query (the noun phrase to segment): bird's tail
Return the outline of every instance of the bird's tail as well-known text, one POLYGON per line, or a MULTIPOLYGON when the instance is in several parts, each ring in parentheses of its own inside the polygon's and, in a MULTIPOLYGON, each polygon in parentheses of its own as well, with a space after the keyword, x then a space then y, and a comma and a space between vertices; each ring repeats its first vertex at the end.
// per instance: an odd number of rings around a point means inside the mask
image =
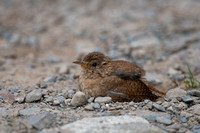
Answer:
POLYGON ((152 92, 153 93, 161 97, 163 97, 167 94, 164 92, 162 92, 156 89, 151 85, 148 85, 149 88, 152 92))

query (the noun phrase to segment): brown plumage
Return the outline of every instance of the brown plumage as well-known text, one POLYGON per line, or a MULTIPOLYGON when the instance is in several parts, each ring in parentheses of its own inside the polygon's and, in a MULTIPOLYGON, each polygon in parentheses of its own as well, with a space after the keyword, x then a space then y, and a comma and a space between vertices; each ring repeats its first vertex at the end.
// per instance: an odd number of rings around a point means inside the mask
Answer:
POLYGON ((80 64, 82 68, 82 72, 79 78, 79 90, 85 92, 88 97, 107 96, 111 96, 113 101, 135 101, 137 102, 142 100, 147 99, 153 100, 158 98, 159 96, 153 93, 154 92, 158 93, 162 95, 164 94, 153 87, 149 85, 145 84, 145 83, 142 78, 143 75, 145 75, 145 71, 141 68, 135 64, 131 63, 127 61, 119 60, 113 61, 107 56, 99 52, 92 52, 85 56, 83 60, 74 62, 74 63, 79 64, 80 64))

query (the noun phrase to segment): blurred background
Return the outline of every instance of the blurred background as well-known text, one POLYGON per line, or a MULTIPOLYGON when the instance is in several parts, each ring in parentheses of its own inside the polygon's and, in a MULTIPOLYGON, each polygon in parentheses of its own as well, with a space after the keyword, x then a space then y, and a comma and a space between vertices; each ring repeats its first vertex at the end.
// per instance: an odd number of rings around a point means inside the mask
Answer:
POLYGON ((180 82, 184 80, 185 73, 189 73, 185 62, 189 62, 192 71, 198 78, 200 71, 200 2, 197 0, 164 0, 166 1, 155 0, 65 0, 0 0, 0 70, 1 84, 5 86, 24 86, 31 85, 53 74, 67 73, 75 75, 78 73, 79 67, 74 66, 71 62, 75 60, 80 59, 83 55, 93 51, 100 51, 114 59, 125 59, 134 62, 143 67, 149 73, 154 73, 149 76, 156 79, 154 84, 159 85, 164 90, 174 87, 180 82), (174 79, 179 82, 174 83, 174 79))

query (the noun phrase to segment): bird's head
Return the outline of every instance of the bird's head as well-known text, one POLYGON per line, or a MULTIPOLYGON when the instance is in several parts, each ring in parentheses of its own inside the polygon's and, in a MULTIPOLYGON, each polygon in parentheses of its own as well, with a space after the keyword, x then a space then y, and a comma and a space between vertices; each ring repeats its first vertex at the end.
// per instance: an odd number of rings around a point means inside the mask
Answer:
POLYGON ((84 59, 80 61, 76 61, 72 63, 78 64, 82 67, 83 71, 84 71, 91 74, 98 74, 102 75, 100 74, 104 72, 102 71, 105 71, 109 64, 109 62, 112 60, 107 56, 106 56, 103 54, 99 52, 92 52, 88 54, 83 58, 84 59))

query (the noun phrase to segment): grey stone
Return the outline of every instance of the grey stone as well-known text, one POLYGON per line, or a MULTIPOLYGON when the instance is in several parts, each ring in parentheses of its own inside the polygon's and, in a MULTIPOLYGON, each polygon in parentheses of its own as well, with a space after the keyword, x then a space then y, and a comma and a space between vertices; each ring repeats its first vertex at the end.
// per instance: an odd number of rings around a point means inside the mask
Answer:
POLYGON ((200 126, 194 126, 193 131, 193 133, 200 133, 200 126))
POLYGON ((84 108, 85 110, 92 111, 95 109, 93 107, 90 103, 88 106, 87 104, 84 108))
POLYGON ((46 128, 52 127, 51 126, 52 122, 53 124, 54 119, 54 115, 46 112, 38 115, 35 115, 31 116, 26 119, 29 124, 30 124, 35 128, 39 130, 46 128))
POLYGON ((53 102, 53 98, 54 97, 50 96, 46 98, 45 101, 48 102, 53 102))
POLYGON ((171 115, 167 113, 159 112, 154 112, 146 110, 136 110, 133 114, 137 115, 138 116, 142 117, 148 120, 149 121, 157 122, 168 125, 171 124, 172 124, 171 115))
POLYGON ((79 92, 76 92, 71 101, 71 105, 76 107, 81 106, 87 103, 87 100, 85 94, 83 92, 77 91, 79 92))
POLYGON ((28 102, 32 102, 40 100, 42 96, 42 94, 41 90, 33 90, 33 91, 29 93, 26 97, 25 101, 28 102))
POLYGON ((19 113, 21 115, 25 115, 23 116, 28 115, 32 115, 36 114, 42 110, 38 107, 35 108, 31 108, 20 110, 19 113))
POLYGON ((192 103, 194 100, 189 96, 183 96, 182 98, 183 102, 188 103, 192 103))
POLYGON ((166 97, 169 98, 181 97, 186 95, 186 91, 181 89, 178 87, 179 88, 175 88, 170 90, 166 93, 166 97))
POLYGON ((98 103, 93 103, 92 105, 94 109, 99 109, 100 108, 100 104, 98 103))
POLYGON ((91 97, 88 99, 88 103, 90 103, 94 101, 94 97, 91 97))
POLYGON ((52 76, 48 77, 43 81, 47 82, 56 82, 56 78, 53 74, 52 76))
POLYGON ((129 116, 126 115, 122 116, 109 116, 90 118, 85 118, 81 120, 79 120, 73 123, 65 125, 61 127, 61 133, 69 132, 86 133, 86 132, 93 133, 100 133, 104 132, 117 133, 145 133, 143 132, 153 133, 160 132, 158 133, 162 133, 166 132, 162 130, 157 127, 150 125, 149 122, 144 119, 140 117, 134 116, 129 116))
POLYGON ((21 103, 23 103, 25 99, 25 95, 19 95, 15 97, 14 97, 16 102, 21 103))
POLYGON ((154 85, 158 85, 163 83, 162 77, 156 74, 153 74, 147 73, 145 77, 145 78, 149 83, 154 85))
POLYGON ((154 102, 153 107, 160 111, 165 112, 166 111, 164 107, 158 104, 155 103, 154 102))
POLYGON ((167 125, 168 125, 172 124, 172 122, 171 118, 168 118, 156 117, 156 122, 161 123, 167 125))
POLYGON ((97 97, 95 100, 96 103, 110 103, 112 100, 112 98, 110 97, 97 97))
POLYGON ((122 105, 118 105, 117 104, 116 109, 123 109, 123 106, 122 105))
POLYGON ((186 94, 193 96, 200 97, 200 90, 190 90, 186 92, 188 93, 186 94))

